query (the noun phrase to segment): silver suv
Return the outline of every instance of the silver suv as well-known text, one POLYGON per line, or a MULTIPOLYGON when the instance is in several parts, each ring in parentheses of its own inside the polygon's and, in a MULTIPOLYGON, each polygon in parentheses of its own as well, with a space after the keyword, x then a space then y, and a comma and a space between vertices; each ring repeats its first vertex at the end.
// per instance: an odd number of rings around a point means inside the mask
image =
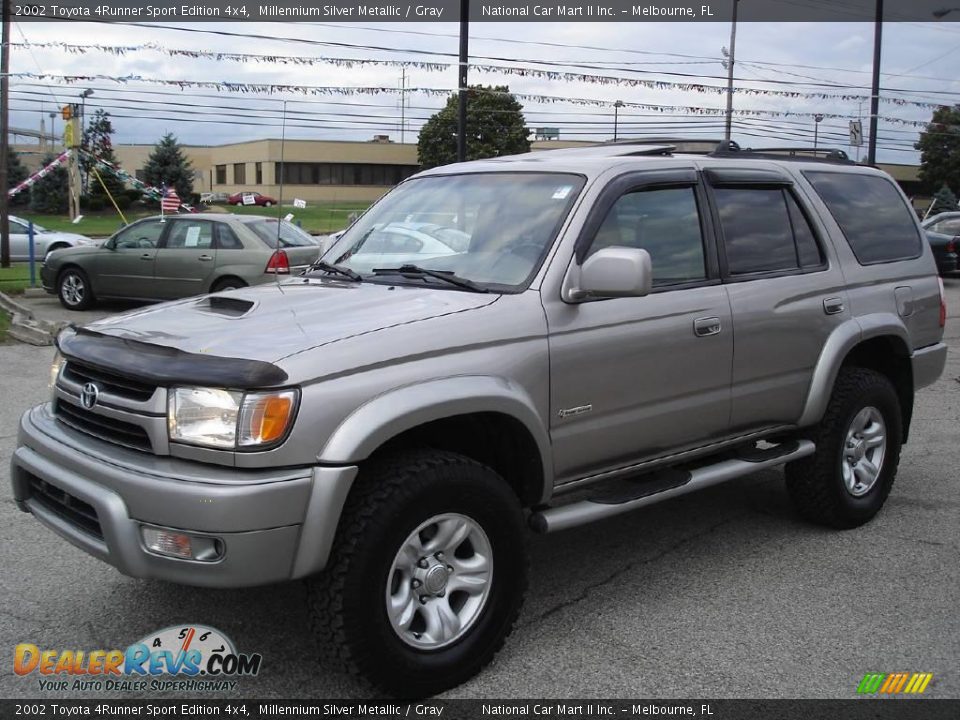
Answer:
POLYGON ((523 155, 433 169, 402 183, 364 214, 304 276, 278 283, 178 301, 64 331, 52 375, 52 400, 25 413, 11 471, 17 504, 66 540, 130 575, 212 587, 233 587, 307 578, 316 640, 386 692, 423 696, 460 683, 479 671, 499 649, 518 616, 526 584, 525 528, 544 534, 602 519, 774 466, 785 465, 786 484, 800 514, 819 524, 853 529, 874 517, 892 488, 917 389, 934 382, 945 366, 944 297, 929 248, 903 194, 886 174, 833 157, 792 157, 721 147, 709 154, 685 154, 668 145, 621 144, 523 155))

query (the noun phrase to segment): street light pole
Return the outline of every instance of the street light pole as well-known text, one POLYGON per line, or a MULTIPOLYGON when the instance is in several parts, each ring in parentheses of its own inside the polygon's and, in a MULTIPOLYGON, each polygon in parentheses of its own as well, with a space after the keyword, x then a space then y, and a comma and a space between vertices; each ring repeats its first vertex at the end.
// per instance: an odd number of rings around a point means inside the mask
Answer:
POLYGON ((613 139, 615 143, 618 138, 618 112, 619 108, 624 107, 623 101, 617 100, 614 104, 615 117, 614 118, 614 128, 613 139))
POLYGON ((883 16, 883 0, 876 0, 875 33, 871 98, 870 133, 868 146, 867 165, 876 165, 876 152, 878 125, 880 82, 881 51, 883 16))
POLYGON ((818 131, 819 123, 823 121, 825 115, 819 114, 815 114, 814 117, 815 124, 814 147, 814 151, 816 151, 818 146, 818 131))
POLYGON ((735 52, 737 21, 737 15, 739 0, 733 0, 733 6, 728 64, 727 103, 726 106, 725 139, 728 143, 731 139, 732 131, 733 95, 734 69, 735 59, 735 52))

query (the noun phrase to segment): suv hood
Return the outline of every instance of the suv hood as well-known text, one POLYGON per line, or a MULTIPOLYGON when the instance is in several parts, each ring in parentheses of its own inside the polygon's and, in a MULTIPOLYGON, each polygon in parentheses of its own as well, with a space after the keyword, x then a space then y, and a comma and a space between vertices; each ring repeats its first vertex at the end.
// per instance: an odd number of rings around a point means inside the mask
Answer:
POLYGON ((296 353, 388 328, 484 307, 496 301, 499 295, 473 293, 441 288, 342 282, 335 280, 310 279, 271 284, 162 304, 100 320, 85 326, 88 330, 105 335, 173 348, 185 352, 275 362, 296 353))

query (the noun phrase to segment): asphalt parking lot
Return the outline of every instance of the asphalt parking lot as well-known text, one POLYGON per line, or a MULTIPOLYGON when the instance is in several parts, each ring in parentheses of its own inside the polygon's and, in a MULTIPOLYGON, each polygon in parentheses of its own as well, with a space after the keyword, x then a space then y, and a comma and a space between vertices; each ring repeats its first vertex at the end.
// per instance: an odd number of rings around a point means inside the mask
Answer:
MULTIPOLYGON (((447 697, 531 698, 781 698, 851 698, 864 672, 933 672, 927 698, 960 698, 960 615, 957 602, 960 586, 960 279, 949 279, 948 285, 950 356, 942 380, 918 394, 910 444, 904 449, 899 477, 884 511, 869 526, 838 533, 804 524, 790 511, 780 471, 770 471, 615 519, 545 537, 531 536, 530 588, 517 628, 492 666, 447 697)), ((83 693, 41 692, 36 677, 16 677, 10 663, 16 643, 29 642, 51 649, 119 649, 151 632, 179 623, 202 623, 224 630, 242 652, 262 652, 264 664, 258 677, 244 680, 234 697, 367 697, 371 690, 317 659, 319 638, 310 637, 301 584, 219 592, 128 578, 64 542, 15 507, 5 472, 0 487, 0 654, 0 697, 86 697, 83 693)), ((0 467, 6 468, 15 445, 17 421, 23 410, 46 399, 51 348, 0 345, 0 467)))

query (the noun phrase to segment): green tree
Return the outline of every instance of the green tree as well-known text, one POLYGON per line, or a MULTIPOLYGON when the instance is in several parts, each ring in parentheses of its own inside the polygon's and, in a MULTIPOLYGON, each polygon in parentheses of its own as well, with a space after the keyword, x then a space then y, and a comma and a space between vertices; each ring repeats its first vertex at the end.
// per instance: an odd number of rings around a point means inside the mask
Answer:
POLYGON ((942 212, 956 211, 958 208, 958 201, 957 197, 945 183, 934 195, 934 201, 931 210, 931 214, 942 212))
POLYGON ((932 193, 943 185, 960 188, 960 105, 939 107, 934 111, 931 121, 920 135, 919 139, 914 148, 921 151, 920 179, 924 193, 932 193))
MULTIPOLYGON (((111 206, 103 185, 122 209, 129 205, 129 200, 124 191, 124 183, 110 172, 97 167, 97 172, 103 180, 102 185, 93 171, 96 166, 95 161, 83 153, 80 157, 80 163, 86 182, 86 192, 88 205, 92 210, 111 206)), ((95 157, 115 165, 120 165, 113 150, 112 137, 114 131, 109 113, 102 109, 97 109, 83 133, 83 147, 95 157)))
MULTIPOLYGON (((49 172, 46 176, 37 180, 30 189, 30 209, 35 212, 54 214, 66 213, 68 209, 68 174, 64 164, 61 164, 49 172)), ((47 155, 42 162, 43 167, 55 159, 56 155, 47 155)))
MULTIPOLYGON (((523 153, 530 151, 529 129, 525 124, 522 107, 506 86, 471 86, 468 92, 466 133, 467 141, 467 160, 471 160, 523 153)), ((449 97, 445 106, 428 120, 421 130, 418 139, 418 155, 421 166, 425 169, 457 162, 457 134, 458 98, 456 93, 449 97)))
POLYGON ((182 202, 190 203, 190 198, 193 191, 193 169, 190 162, 184 154, 176 138, 172 133, 168 133, 155 145, 144 167, 145 183, 158 187, 165 185, 174 187, 182 202))
MULTIPOLYGON (((7 156, 7 166, 8 190, 16 186, 28 177, 29 173, 27 169, 23 164, 18 154, 13 148, 9 148, 7 156)), ((12 206, 21 206, 26 205, 29 199, 29 193, 26 189, 9 199, 12 206)))

